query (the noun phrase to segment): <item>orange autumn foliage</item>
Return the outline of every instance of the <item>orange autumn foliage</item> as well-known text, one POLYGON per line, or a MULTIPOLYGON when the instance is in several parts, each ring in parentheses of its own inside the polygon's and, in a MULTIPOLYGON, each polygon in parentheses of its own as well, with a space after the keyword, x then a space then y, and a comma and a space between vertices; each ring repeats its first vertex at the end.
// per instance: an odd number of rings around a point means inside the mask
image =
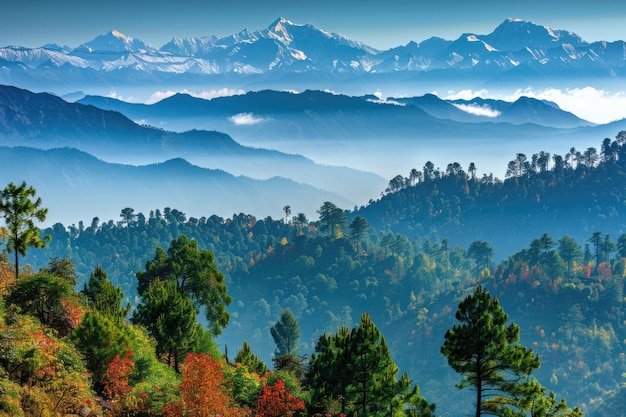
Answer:
MULTIPOLYGON (((14 276, 15 273, 12 265, 2 256, 0 256, 0 296, 6 296, 14 286, 15 283, 14 276)), ((1 235, 1 227, 0 230, 0 242, 2 242, 1 235)))
POLYGON ((59 300, 62 309, 62 313, 59 319, 59 331, 60 335, 64 336, 70 333, 80 325, 85 311, 83 306, 77 298, 68 298, 59 300))
POLYGON ((182 395, 182 403, 167 403, 163 410, 163 414, 171 416, 206 417, 220 415, 224 417, 241 417, 247 415, 247 410, 238 407, 225 388, 224 379, 220 364, 208 354, 204 353, 188 354, 185 361, 180 388, 182 395))

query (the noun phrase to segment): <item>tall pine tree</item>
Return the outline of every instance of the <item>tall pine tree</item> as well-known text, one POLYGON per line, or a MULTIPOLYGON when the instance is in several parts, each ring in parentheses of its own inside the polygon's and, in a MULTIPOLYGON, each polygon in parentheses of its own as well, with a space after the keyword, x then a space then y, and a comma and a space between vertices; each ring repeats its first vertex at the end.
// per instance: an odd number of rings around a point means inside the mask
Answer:
POLYGON ((421 397, 417 386, 411 387, 412 382, 406 373, 398 379, 398 368, 391 357, 386 341, 367 313, 362 315, 360 326, 349 331, 344 326, 337 335, 322 335, 312 356, 309 370, 307 376, 310 384, 312 413, 320 412, 324 413, 338 401, 342 413, 349 415, 358 415, 379 417, 405 414, 428 416, 435 409, 421 397))
POLYGON ((540 359, 533 351, 518 343, 520 335, 519 326, 513 323, 507 325, 508 317, 498 300, 491 297, 489 292, 478 286, 474 293, 462 300, 456 313, 456 319, 460 322, 447 331, 441 351, 455 371, 463 375, 463 380, 457 385, 460 389, 470 387, 476 391, 475 404, 475 416, 479 417, 484 414, 503 416, 525 416, 528 410, 532 416, 577 416, 578 409, 569 410, 564 401, 557 402, 553 393, 547 394, 545 389, 530 374, 540 366, 540 359))

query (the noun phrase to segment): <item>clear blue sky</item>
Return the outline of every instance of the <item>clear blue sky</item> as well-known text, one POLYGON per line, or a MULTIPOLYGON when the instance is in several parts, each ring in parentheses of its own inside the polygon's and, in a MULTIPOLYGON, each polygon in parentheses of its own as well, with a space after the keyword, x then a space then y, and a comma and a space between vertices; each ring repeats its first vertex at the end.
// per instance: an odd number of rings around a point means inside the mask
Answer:
POLYGON ((214 0, 107 0, 7 0, 1 7, 0 46, 15 45, 34 47, 55 43, 75 47, 113 29, 158 48, 173 38, 209 35, 225 36, 247 28, 253 30, 265 28, 278 17, 284 17, 298 24, 310 23, 318 28, 338 33, 381 49, 405 44, 412 40, 419 42, 433 35, 452 40, 464 33, 487 34, 505 19, 511 17, 518 18, 554 28, 575 32, 587 41, 606 40, 626 40, 626 7, 617 0, 596 0, 592 2, 578 2, 570 0, 495 0, 491 1, 445 0, 254 0, 220 0, 220 5, 214 0))

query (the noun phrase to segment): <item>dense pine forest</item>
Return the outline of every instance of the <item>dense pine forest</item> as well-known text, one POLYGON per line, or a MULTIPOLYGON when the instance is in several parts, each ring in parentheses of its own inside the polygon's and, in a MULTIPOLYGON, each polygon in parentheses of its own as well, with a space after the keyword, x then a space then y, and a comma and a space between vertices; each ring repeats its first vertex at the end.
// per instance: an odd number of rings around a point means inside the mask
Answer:
MULTIPOLYGON (((518 153, 508 165, 504 181, 452 162, 444 171, 429 164, 393 178, 379 199, 348 211, 326 201, 318 211, 319 219, 308 219, 285 204, 284 217, 259 219, 251 215, 193 217, 174 208, 156 208, 145 215, 129 207, 121 209, 120 218, 44 228, 26 227, 25 239, 9 226, 17 219, 6 215, 1 237, 4 250, 0 265, 2 288, 0 352, 0 414, 11 415, 296 415, 520 415, 603 416, 623 414, 624 376, 626 372, 626 328, 623 285, 626 274, 626 132, 604 140, 599 149, 570 150, 563 156, 540 153, 529 158, 518 153), (485 345, 475 347, 463 333, 465 328, 493 329, 485 345), (492 355, 488 373, 466 356, 486 348, 492 355), (478 396, 484 383, 486 398, 478 396)), ((20 211, 9 203, 20 193, 5 188, 0 208, 5 214, 20 211)))

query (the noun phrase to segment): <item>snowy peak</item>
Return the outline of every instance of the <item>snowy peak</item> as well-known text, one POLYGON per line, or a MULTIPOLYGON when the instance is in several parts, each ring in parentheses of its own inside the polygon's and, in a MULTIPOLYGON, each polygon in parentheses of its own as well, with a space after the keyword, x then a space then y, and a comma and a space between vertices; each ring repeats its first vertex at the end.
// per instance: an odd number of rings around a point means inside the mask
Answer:
POLYGON ((199 56, 213 48, 218 40, 216 36, 212 35, 210 36, 188 38, 174 38, 168 43, 163 46, 159 49, 160 51, 183 56, 199 56))
POLYGON ((356 78, 352 75, 387 74, 381 79, 427 79, 417 74, 430 73, 434 80, 444 81, 453 73, 454 83, 465 85, 465 80, 482 80, 486 83, 505 83, 509 80, 550 84, 557 80, 564 85, 570 79, 580 79, 581 75, 594 76, 621 83, 626 73, 626 45, 623 41, 610 43, 600 42, 589 44, 572 32, 554 29, 518 19, 507 19, 487 35, 465 33, 454 41, 432 37, 420 43, 410 42, 403 46, 381 51, 337 33, 328 32, 308 24, 297 24, 281 16, 266 27, 253 31, 246 29, 225 37, 207 36, 181 39, 175 38, 158 50, 115 29, 74 49, 52 45, 36 49, 13 47, 0 48, 0 60, 4 72, 0 71, 0 83, 14 84, 20 80, 36 89, 50 89, 56 85, 81 87, 86 79, 112 86, 123 77, 148 84, 177 83, 181 80, 204 82, 215 76, 254 77, 254 83, 282 83, 283 75, 292 74, 308 88, 309 81, 318 86, 328 80, 332 83, 350 79, 369 82, 375 78, 356 78))
POLYGON ((125 52, 142 53, 153 52, 155 49, 147 45, 141 40, 137 40, 116 30, 112 30, 106 34, 101 35, 90 41, 79 46, 75 51, 93 53, 116 53, 125 52))
POLYGON ((586 43, 577 35, 571 32, 562 30, 556 30, 527 21, 519 19, 510 18, 501 23, 492 33, 480 37, 485 41, 497 49, 502 50, 517 51, 525 48, 534 49, 549 49, 565 43, 570 44, 576 47, 586 45, 586 43))
POLYGON ((268 26, 268 30, 273 31, 279 31, 283 30, 287 27, 292 26, 300 26, 302 25, 297 25, 289 20, 282 17, 278 17, 273 23, 268 26))
POLYGON ((341 46, 347 46, 352 48, 361 49, 368 53, 377 53, 378 51, 360 42, 351 40, 341 34, 328 32, 317 28, 310 24, 297 24, 280 16, 270 25, 264 33, 268 37, 276 40, 287 46, 302 50, 306 53, 311 53, 311 50, 317 49, 321 50, 341 46))
POLYGON ((271 37, 274 37, 286 45, 289 45, 293 41, 293 37, 290 31, 295 26, 299 26, 288 20, 284 18, 280 17, 275 21, 268 27, 268 31, 271 37))

